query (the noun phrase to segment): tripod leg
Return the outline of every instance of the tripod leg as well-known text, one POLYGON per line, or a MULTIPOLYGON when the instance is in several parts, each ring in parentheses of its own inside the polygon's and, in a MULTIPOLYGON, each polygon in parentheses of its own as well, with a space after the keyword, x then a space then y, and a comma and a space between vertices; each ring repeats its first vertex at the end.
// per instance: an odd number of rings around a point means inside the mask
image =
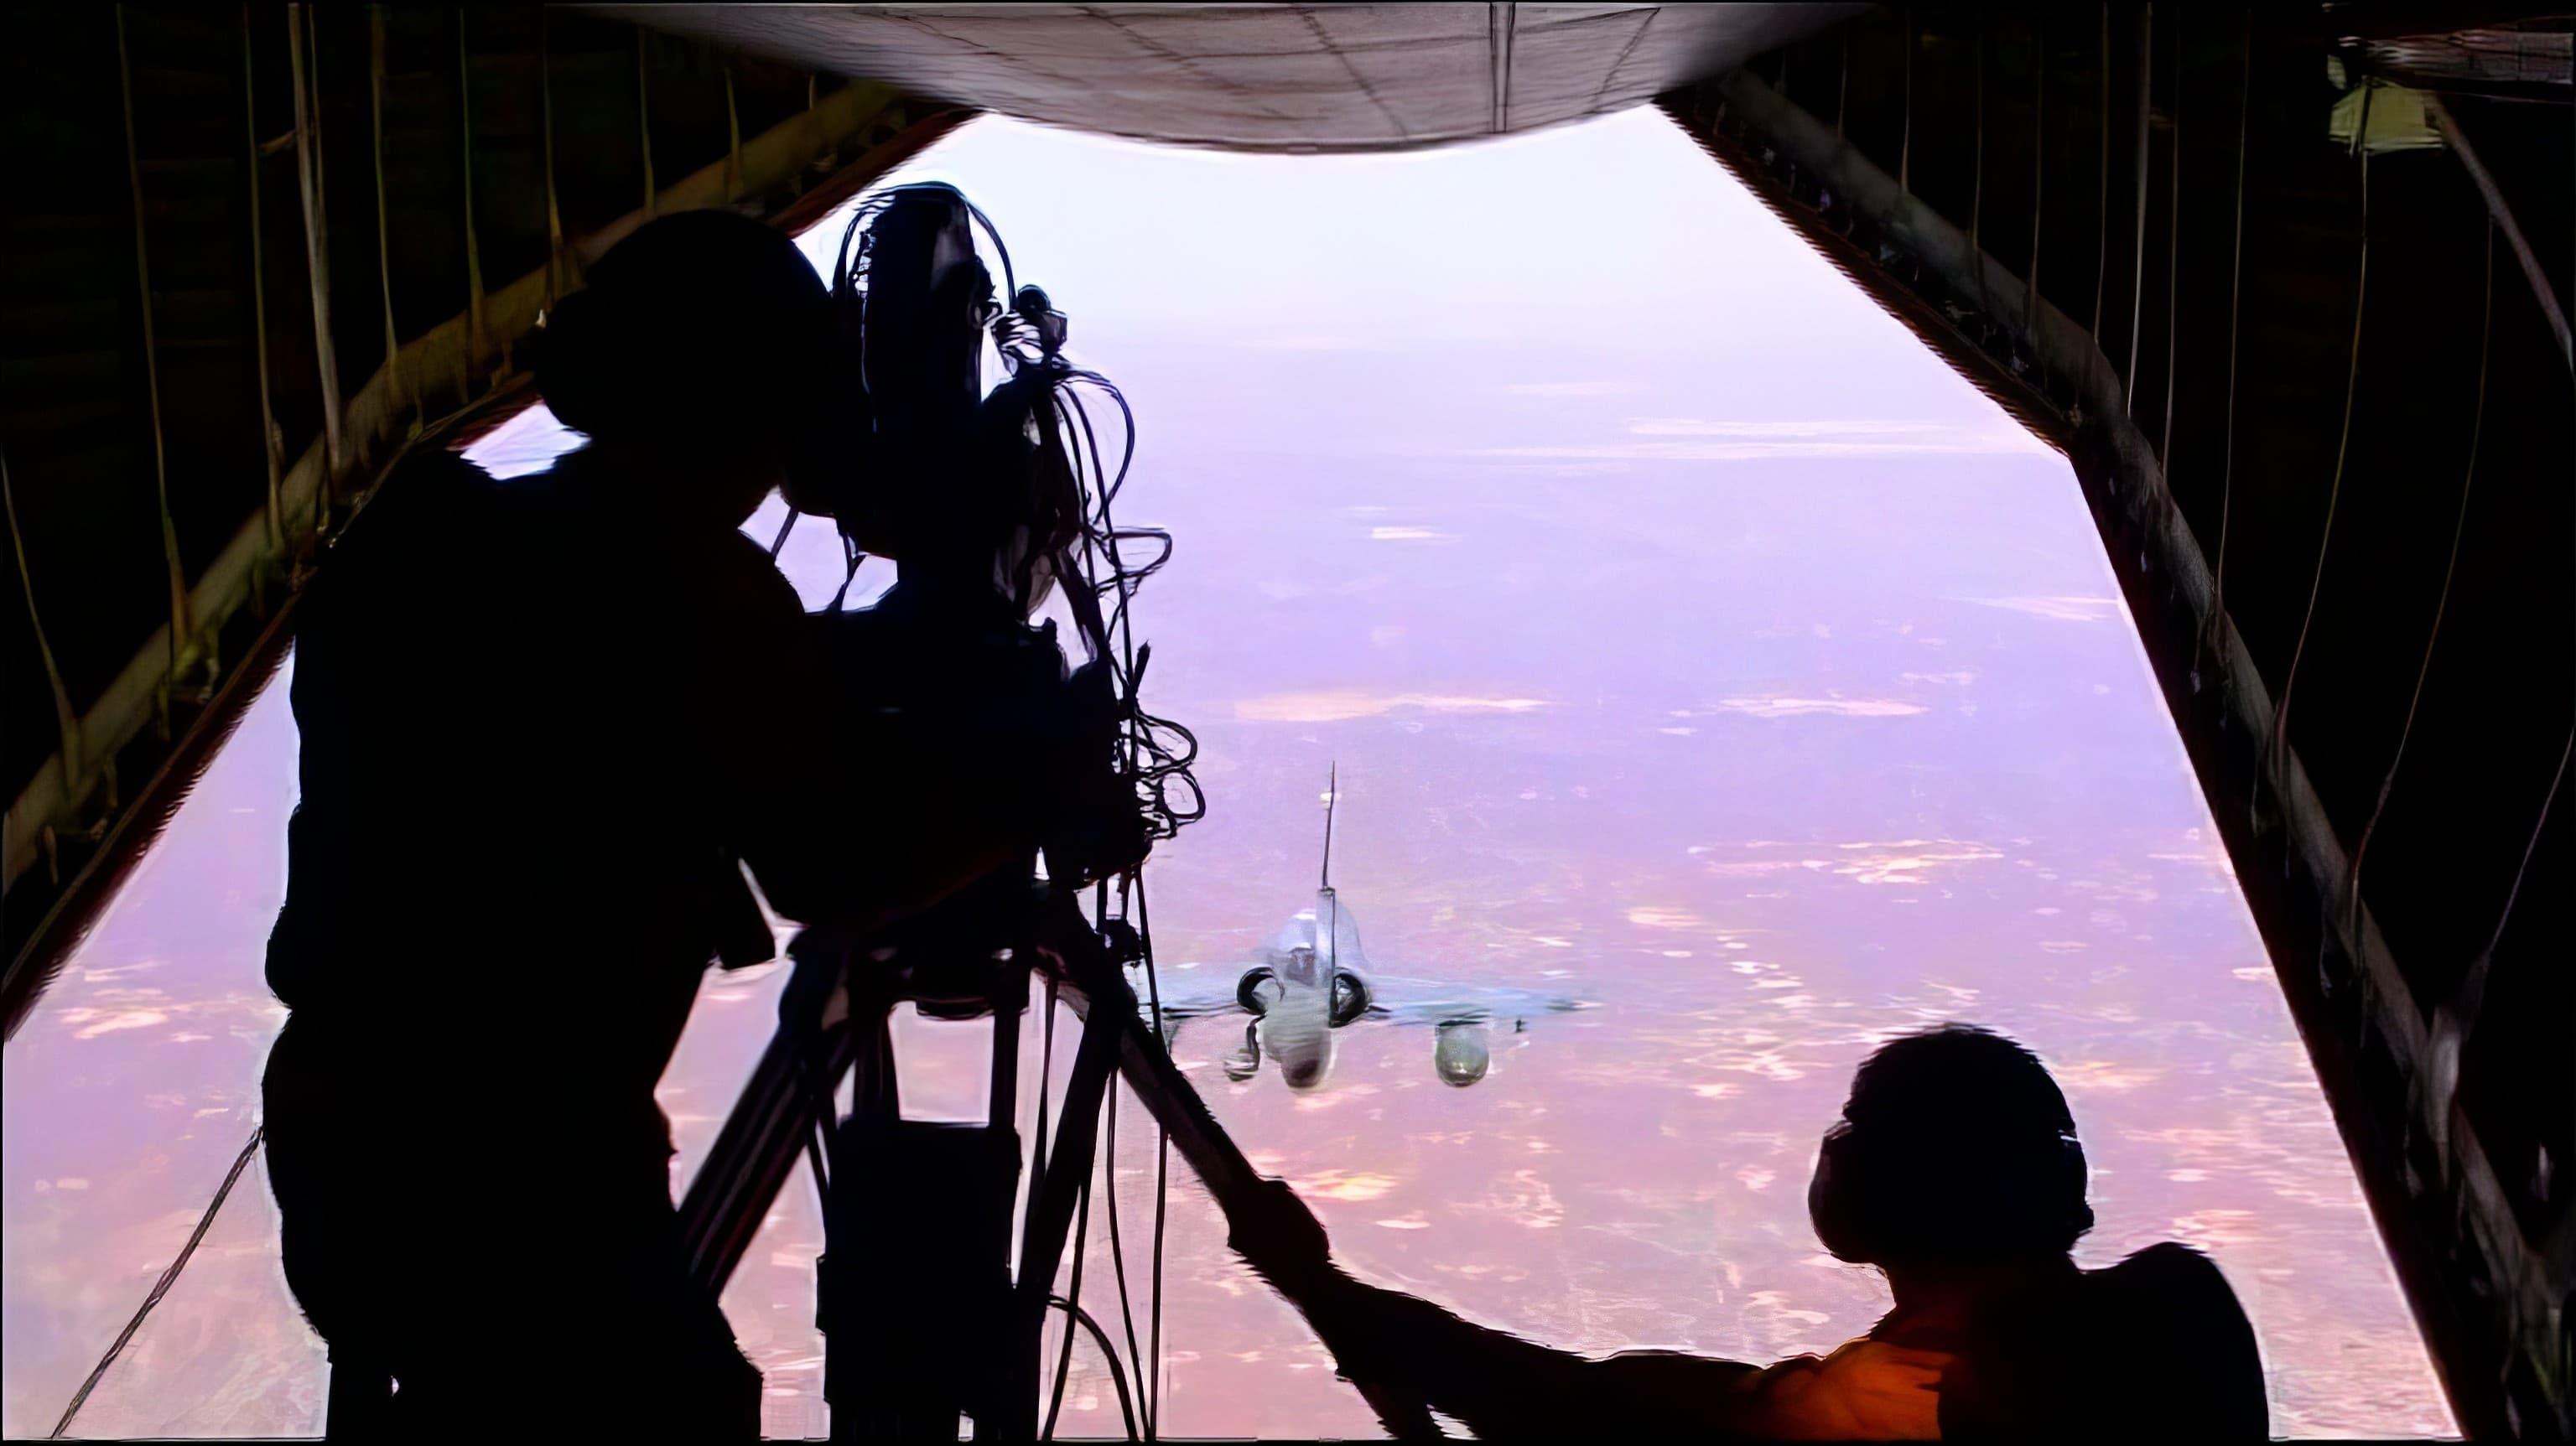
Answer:
POLYGON ((852 1117, 887 1122, 901 1119, 900 1095, 891 1036, 892 1002, 888 1002, 881 1011, 871 1010, 873 1021, 854 1017, 850 1026, 860 1040, 853 1067, 854 1083, 852 1117))
POLYGON ((1092 1175, 1102 1104, 1117 1059, 1119 1039, 1115 1020, 1110 1011, 1096 1010, 1085 1021, 1045 1174, 1032 1184, 1037 1200, 1032 1229, 1026 1233, 1015 1291, 1012 1330, 1006 1360, 1012 1375, 1004 1389, 994 1433, 1000 1439, 1027 1440, 1037 1433, 1038 1359, 1047 1303, 1066 1250, 1082 1188, 1092 1175))
MULTIPOLYGON (((1120 1071, 1131 1089, 1165 1131, 1223 1211, 1231 1218, 1260 1184, 1259 1175, 1219 1125, 1196 1090, 1172 1061, 1164 1044, 1142 1020, 1136 999, 1122 976, 1107 970, 1083 970, 1084 994, 1075 995, 1074 1008, 1084 1017, 1086 1047, 1095 1028, 1106 1020, 1114 1032, 1120 1071)), ((1445 1436, 1423 1403, 1365 1382, 1354 1382, 1394 1440, 1434 1440, 1445 1436)))
MULTIPOLYGON (((1014 1190, 1019 1159, 1016 1129, 1022 1018, 1029 1006, 1031 971, 1026 959, 1016 952, 995 962, 991 999, 993 1018, 992 1051, 988 1081, 988 1129, 995 1140, 1008 1142, 1015 1173, 1001 1188, 1014 1190)), ((975 1418, 979 1438, 1018 1439, 1002 1429, 1002 1418, 1017 1418, 1023 1377, 1009 1348, 997 1351, 983 1389, 988 1399, 977 1401, 968 1413, 975 1418)), ((1008 1262, 1011 1252, 1011 1210, 1006 1200, 989 1244, 989 1260, 1008 1262)), ((1006 1308, 996 1323, 1006 1341, 1012 1313, 1006 1308)), ((1027 1380, 1027 1394, 1034 1398, 1035 1380, 1027 1380)), ((1034 1433, 1034 1415, 1029 1416, 1029 1435, 1034 1433)))
POLYGON ((1016 1128, 1017 1088, 1021 1022, 1029 991, 1030 969, 1024 960, 1016 957, 996 963, 992 1001, 994 1026, 989 1080, 988 1123, 998 1133, 1016 1128))
POLYGON ((827 1122, 830 1100, 842 1074, 849 1069, 865 1032, 853 1027, 840 991, 841 963, 838 954, 800 949, 781 1012, 781 1024, 688 1188, 678 1212, 690 1272, 710 1293, 720 1295, 818 1123, 827 1122))

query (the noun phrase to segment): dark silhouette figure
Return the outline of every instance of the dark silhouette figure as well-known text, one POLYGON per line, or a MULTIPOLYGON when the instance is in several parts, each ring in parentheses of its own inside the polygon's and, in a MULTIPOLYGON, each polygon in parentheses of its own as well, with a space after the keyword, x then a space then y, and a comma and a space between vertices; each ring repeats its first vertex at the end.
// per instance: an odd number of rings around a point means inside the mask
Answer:
POLYGON ((756 1437, 760 1386, 712 1299, 683 1272, 670 1193, 670 1132, 653 1096, 711 958, 739 966, 775 952, 742 867, 782 915, 864 930, 948 893, 1013 851, 947 818, 907 822, 898 848, 856 802, 816 643, 792 589, 738 528, 774 486, 819 487, 845 464, 828 293, 788 239, 746 219, 702 211, 653 221, 613 250, 551 315, 538 343, 538 384, 559 418, 591 440, 545 473, 500 484, 451 454, 424 455, 389 478, 307 591, 292 692, 303 747, 287 899, 269 944, 268 980, 292 1012, 264 1080, 267 1135, 289 1285, 332 1351, 334 1435, 383 1427, 426 1435, 589 1429, 691 1439, 756 1437))
POLYGON ((2084 1160, 2063 1095, 2036 1057, 2001 1036, 1954 1023, 1882 1046, 1858 1071, 1844 1115, 1824 1140, 1808 1201, 1816 1230, 1833 1255, 1885 1271, 1896 1306, 1865 1335, 1822 1357, 1798 1357, 1766 1368, 1669 1352, 1635 1352, 1589 1360, 1467 1323, 1424 1301, 1359 1283, 1331 1265, 1322 1230, 1286 1187, 1274 1185, 1258 1218, 1235 1217, 1235 1246, 1308 1316, 1350 1380, 1442 1410, 1486 1438, 2049 1439, 2262 1439, 2268 1430, 2264 1386, 2253 1333, 2228 1285, 2209 1259, 2177 1243, 2157 1244, 2101 1271, 2077 1269, 2068 1251, 2091 1224, 2084 1160))

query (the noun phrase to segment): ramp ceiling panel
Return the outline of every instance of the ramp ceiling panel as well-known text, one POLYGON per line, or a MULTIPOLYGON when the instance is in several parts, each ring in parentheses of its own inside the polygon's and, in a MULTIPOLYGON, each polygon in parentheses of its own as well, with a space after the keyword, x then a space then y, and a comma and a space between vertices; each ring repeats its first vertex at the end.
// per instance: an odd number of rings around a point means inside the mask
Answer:
POLYGON ((1375 150, 1428 145, 1554 124, 1644 103, 1675 86, 1704 78, 1869 7, 1845 4, 1483 4, 1409 5, 1117 4, 746 6, 596 5, 582 8, 814 70, 878 79, 908 91, 1043 122, 1144 139, 1252 150, 1375 150))

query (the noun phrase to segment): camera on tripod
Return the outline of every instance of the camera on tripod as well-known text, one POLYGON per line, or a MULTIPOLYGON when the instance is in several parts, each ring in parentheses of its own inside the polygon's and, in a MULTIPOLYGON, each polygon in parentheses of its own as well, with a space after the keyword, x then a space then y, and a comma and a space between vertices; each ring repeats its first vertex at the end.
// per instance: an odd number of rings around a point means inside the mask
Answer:
POLYGON ((900 579, 874 606, 822 620, 826 660, 838 681, 851 744, 889 785, 888 817, 922 817, 942 809, 1042 850, 1050 879, 1083 884, 1134 868, 1151 841, 1128 744, 1125 705, 1141 666, 1120 682, 1089 552, 1106 516, 1105 481, 1077 455, 1086 439, 1067 434, 1064 392, 1080 375, 1061 356, 1068 323, 1039 287, 1019 287, 1005 309, 975 244, 980 215, 954 188, 936 184, 900 187, 864 203, 846 231, 833 284, 847 457, 832 495, 790 500, 837 519, 851 563, 867 551, 895 559, 900 579), (1034 619, 1060 587, 1085 662, 1069 672, 1054 623, 1034 619), (987 393, 983 360, 992 350, 1011 374, 987 393))
MULTIPOLYGON (((1038 287, 1011 287, 1005 308, 975 243, 983 218, 953 187, 900 187, 862 203, 844 235, 834 278, 838 464, 801 480, 790 504, 837 521, 851 577, 867 552, 894 559, 899 580, 873 603, 814 616, 842 730, 880 809, 851 826, 882 831, 889 863, 901 863, 908 830, 950 831, 1009 844, 1009 863, 893 929, 860 941, 812 929, 800 938, 780 1032, 684 1210, 695 1260, 721 1274, 803 1150, 823 1188, 827 1247, 817 1273, 835 1437, 926 1434, 952 1440, 960 1413, 986 1434, 1031 1434, 1039 1332, 1072 1204, 1070 1168, 1089 1178, 1087 1149, 1050 1171, 1043 1144, 1030 1182, 1020 1284, 1010 1269, 1023 1144, 1015 1123, 1018 1034, 1036 961, 1079 959, 1093 987, 1125 992, 1118 966, 1142 945, 1108 907, 1110 879, 1133 876, 1155 834, 1177 820, 1160 780, 1187 775, 1187 734, 1137 712, 1134 693, 1148 655, 1126 636, 1125 601, 1169 547, 1160 534, 1113 531, 1107 513, 1117 485, 1074 385, 1116 390, 1064 360, 1067 320, 1038 287), (887 1019, 907 1000, 929 1015, 994 1020, 992 1116, 986 1124, 930 1124, 901 1118, 887 1019), (1054 621, 1036 617, 1052 599, 1069 615, 1083 663, 1071 669, 1054 621), (1077 888, 1096 888, 1099 918, 1085 919, 1069 902, 1077 888), (1133 568, 1118 547, 1145 539, 1164 546, 1133 568), (846 1116, 834 1095, 845 1071, 855 1078, 846 1116), (988 350, 1009 374, 985 390, 988 350)), ((1090 1111, 1113 1063, 1091 1045, 1090 1111)))

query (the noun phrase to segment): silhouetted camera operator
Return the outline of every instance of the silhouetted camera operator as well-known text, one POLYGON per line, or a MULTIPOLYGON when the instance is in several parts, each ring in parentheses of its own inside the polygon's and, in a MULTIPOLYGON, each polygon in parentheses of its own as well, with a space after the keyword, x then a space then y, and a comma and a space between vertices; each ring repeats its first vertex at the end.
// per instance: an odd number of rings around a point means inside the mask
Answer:
POLYGON ((872 778, 904 760, 851 758, 815 636, 791 588, 739 528, 770 490, 830 491, 861 512, 828 293, 789 239, 739 216, 701 211, 652 221, 607 254, 548 320, 536 349, 538 386, 561 420, 590 439, 543 474, 500 483, 444 451, 419 457, 391 476, 306 592, 292 695, 303 747, 287 899, 269 944, 269 981, 292 1012, 265 1075, 267 1140, 289 1286, 332 1350, 334 1433, 597 1430, 694 1439, 756 1437, 760 1384, 710 1296, 684 1271, 669 1190, 670 1133, 653 1097, 709 962, 755 963, 775 949, 741 873, 745 864, 779 913, 860 935, 944 897, 1027 851, 1025 839, 872 778))
POLYGON ((2228 1284, 2206 1257, 2173 1242, 2143 1249, 2107 1270, 2080 1271, 2068 1253, 2094 1220, 2085 1198, 2086 1166, 2063 1095, 2034 1055, 1988 1031, 1952 1024, 1889 1042, 1860 1067, 1842 1118, 1826 1135, 1808 1198, 1816 1232, 1835 1257, 1884 1270, 1896 1304, 1867 1334, 1822 1357, 1798 1357, 1766 1368, 1669 1352, 1632 1352, 1593 1361, 1469 1324, 1426 1302, 1357 1282, 1331 1265, 1323 1231, 1284 1185, 1271 1184, 1263 1210, 1233 1218, 1235 1246, 1308 1316, 1350 1379, 1429 1404, 1488 1438, 2045 1439, 2263 1439, 2268 1425, 2263 1379, 2252 1331, 2228 1284))

